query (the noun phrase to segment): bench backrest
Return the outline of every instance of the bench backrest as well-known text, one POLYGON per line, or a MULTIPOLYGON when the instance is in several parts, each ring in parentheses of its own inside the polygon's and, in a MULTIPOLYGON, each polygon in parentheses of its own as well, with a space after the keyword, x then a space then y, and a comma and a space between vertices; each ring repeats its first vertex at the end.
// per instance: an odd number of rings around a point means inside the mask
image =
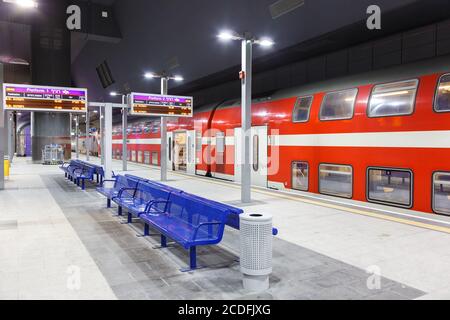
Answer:
POLYGON ((139 181, 137 180, 131 179, 131 178, 120 175, 119 174, 116 178, 114 186, 115 187, 113 188, 118 190, 124 188, 136 188, 139 181))
POLYGON ((226 225, 236 229, 239 229, 239 215, 243 213, 244 211, 243 209, 239 208, 212 200, 208 199, 195 195, 188 194, 190 195, 190 196, 208 204, 208 205, 216 207, 226 211, 227 213, 226 225))
MULTIPOLYGON (((168 200, 170 195, 170 191, 166 189, 162 188, 160 188, 152 184, 148 183, 144 181, 139 181, 136 191, 134 195, 135 198, 138 199, 142 200, 146 202, 153 201, 166 201, 168 200)), ((165 204, 163 204, 163 209, 165 206, 165 204)), ((156 206, 159 208, 162 206, 156 206)))
POLYGON ((151 180, 128 174, 124 175, 127 177, 129 177, 138 180, 145 181, 145 182, 153 184, 153 185, 161 187, 171 191, 174 192, 182 193, 183 191, 181 190, 167 185, 154 180, 151 180))
POLYGON ((209 204, 187 194, 181 193, 170 193, 168 212, 170 216, 184 221, 194 226, 197 226, 202 223, 207 222, 214 222, 225 223, 227 212, 221 208, 209 205, 209 204))

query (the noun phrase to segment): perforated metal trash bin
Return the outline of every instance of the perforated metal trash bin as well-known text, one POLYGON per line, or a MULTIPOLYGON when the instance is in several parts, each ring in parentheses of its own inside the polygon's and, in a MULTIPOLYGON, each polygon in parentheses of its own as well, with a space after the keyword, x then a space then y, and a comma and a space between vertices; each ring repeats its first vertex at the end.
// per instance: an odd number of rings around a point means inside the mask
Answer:
POLYGON ((240 214, 240 265, 243 276, 243 284, 245 289, 252 292, 260 292, 269 289, 269 276, 272 272, 272 257, 273 253, 272 246, 273 241, 272 226, 272 216, 269 214, 240 214))

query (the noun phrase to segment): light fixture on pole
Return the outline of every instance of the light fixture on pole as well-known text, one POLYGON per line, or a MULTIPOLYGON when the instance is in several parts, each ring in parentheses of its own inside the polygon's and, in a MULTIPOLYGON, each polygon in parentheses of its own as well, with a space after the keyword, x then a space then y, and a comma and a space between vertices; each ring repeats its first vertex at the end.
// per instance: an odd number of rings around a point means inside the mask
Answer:
POLYGON ((239 74, 242 85, 242 100, 241 104, 242 124, 241 145, 242 147, 240 163, 241 167, 241 201, 244 203, 251 203, 251 175, 250 152, 251 115, 252 89, 252 56, 253 44, 257 44, 266 48, 271 47, 275 44, 270 38, 263 38, 257 39, 247 32, 242 35, 240 35, 232 31, 223 31, 216 36, 223 41, 241 41, 242 49, 242 69, 239 74))
MULTIPOLYGON (((161 117, 161 161, 161 178, 160 176, 161 181, 167 181, 167 148, 168 150, 167 141, 167 117, 161 117)), ((169 80, 173 80, 179 82, 184 80, 183 76, 178 75, 172 76, 174 75, 169 75, 164 71, 160 73, 156 73, 148 72, 143 75, 147 79, 161 78, 161 95, 168 95, 168 84, 169 80)))

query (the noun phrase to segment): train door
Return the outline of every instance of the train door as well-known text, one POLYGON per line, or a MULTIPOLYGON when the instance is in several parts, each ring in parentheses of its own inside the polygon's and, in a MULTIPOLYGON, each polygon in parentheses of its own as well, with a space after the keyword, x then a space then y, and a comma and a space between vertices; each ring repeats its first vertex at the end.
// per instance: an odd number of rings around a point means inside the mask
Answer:
POLYGON ((187 132, 187 173, 193 175, 197 174, 196 173, 196 165, 197 161, 196 150, 196 130, 192 130, 187 132))
POLYGON ((167 169, 169 170, 173 170, 173 132, 167 132, 167 141, 166 145, 167 161, 167 169))
MULTIPOLYGON (((268 154, 267 150, 268 146, 267 126, 259 126, 257 127, 252 127, 250 139, 250 152, 251 174, 252 185, 264 187, 267 187, 268 158, 268 154)), ((241 144, 242 128, 235 128, 235 181, 240 183, 241 177, 241 165, 242 161, 241 144)))
POLYGON ((173 170, 176 171, 182 171, 186 172, 187 168, 187 133, 188 132, 185 131, 181 132, 176 132, 174 133, 173 144, 173 160, 172 158, 173 166, 173 170))

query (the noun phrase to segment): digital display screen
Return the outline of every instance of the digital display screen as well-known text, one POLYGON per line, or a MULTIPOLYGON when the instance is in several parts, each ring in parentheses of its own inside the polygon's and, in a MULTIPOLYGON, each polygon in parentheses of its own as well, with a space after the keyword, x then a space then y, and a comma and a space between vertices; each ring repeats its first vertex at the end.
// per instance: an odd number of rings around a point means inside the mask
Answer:
POLYGON ((130 97, 131 101, 131 115, 154 116, 183 117, 193 117, 193 98, 191 97, 157 95, 153 94, 132 93, 130 97))
POLYGON ((87 89, 71 88, 56 87, 10 84, 3 84, 3 91, 4 99, 3 103, 5 110, 30 111, 44 111, 67 112, 81 112, 85 113, 87 110, 87 89))

